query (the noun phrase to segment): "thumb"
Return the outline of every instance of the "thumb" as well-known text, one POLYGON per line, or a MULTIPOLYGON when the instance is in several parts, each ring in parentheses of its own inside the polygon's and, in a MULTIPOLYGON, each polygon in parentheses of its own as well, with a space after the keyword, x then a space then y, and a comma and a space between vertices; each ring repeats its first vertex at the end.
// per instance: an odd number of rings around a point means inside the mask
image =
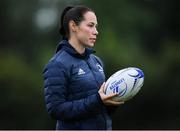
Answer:
POLYGON ((105 83, 104 81, 99 90, 99 92, 104 92, 105 83))

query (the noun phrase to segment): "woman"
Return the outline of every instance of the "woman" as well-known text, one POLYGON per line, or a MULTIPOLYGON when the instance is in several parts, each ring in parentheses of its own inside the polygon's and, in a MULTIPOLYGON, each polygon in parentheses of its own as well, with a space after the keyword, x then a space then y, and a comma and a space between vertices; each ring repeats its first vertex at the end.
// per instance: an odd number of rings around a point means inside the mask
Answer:
POLYGON ((61 18, 61 23, 60 34, 62 35, 63 39, 59 44, 55 55, 51 59, 46 66, 43 73, 44 79, 44 86, 46 106, 49 114, 53 118, 57 120, 56 129, 61 129, 65 130, 72 129, 106 129, 112 129, 111 121, 107 107, 120 105, 124 102, 117 101, 113 101, 110 99, 118 94, 105 95, 103 91, 105 87, 105 77, 102 65, 102 63, 98 57, 93 54, 95 52, 91 49, 95 43, 97 38, 98 32, 96 28, 97 24, 97 19, 95 14, 92 10, 85 6, 76 6, 74 7, 66 7, 63 12, 61 18))

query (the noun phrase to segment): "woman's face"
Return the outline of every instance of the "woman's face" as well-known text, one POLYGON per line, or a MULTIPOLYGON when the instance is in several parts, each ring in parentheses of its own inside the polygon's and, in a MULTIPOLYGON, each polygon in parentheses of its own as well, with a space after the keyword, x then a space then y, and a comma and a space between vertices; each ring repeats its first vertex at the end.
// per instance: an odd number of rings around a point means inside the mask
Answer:
POLYGON ((84 20, 80 22, 81 23, 77 26, 76 31, 76 33, 75 34, 78 41, 78 42, 84 46, 93 47, 96 41, 98 33, 96 28, 97 26, 97 20, 96 15, 92 12, 88 11, 90 12, 86 12, 84 15, 84 20))

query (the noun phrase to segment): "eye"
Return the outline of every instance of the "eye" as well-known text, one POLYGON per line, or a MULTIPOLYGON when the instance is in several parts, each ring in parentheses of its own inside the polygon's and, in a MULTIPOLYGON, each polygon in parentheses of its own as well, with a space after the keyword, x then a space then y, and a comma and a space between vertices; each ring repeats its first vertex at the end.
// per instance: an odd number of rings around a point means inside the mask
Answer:
POLYGON ((92 24, 88 24, 89 27, 94 27, 94 25, 92 24))

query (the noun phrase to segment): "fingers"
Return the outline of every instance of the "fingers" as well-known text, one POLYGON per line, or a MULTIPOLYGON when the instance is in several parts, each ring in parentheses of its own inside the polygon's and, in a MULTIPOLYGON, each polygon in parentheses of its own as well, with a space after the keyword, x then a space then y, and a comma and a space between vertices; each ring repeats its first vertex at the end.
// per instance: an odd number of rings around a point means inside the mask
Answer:
POLYGON ((116 93, 111 93, 107 95, 106 94, 105 99, 110 99, 116 96, 118 96, 118 94, 116 93))
POLYGON ((105 105, 112 105, 116 106, 117 105, 124 104, 124 102, 122 101, 118 101, 111 99, 114 97, 118 96, 119 94, 118 93, 114 93, 106 94, 104 93, 105 85, 105 81, 101 86, 98 92, 102 100, 105 105))
POLYGON ((112 105, 117 106, 125 103, 123 102, 125 101, 119 101, 107 100, 105 104, 108 105, 112 105))

